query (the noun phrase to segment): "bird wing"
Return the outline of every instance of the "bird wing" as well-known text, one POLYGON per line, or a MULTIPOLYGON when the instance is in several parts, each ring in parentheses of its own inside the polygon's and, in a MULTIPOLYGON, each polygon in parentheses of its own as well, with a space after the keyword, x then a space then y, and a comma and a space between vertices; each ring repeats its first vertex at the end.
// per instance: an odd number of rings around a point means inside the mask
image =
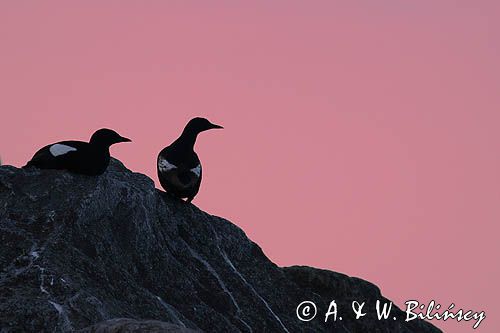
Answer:
POLYGON ((45 146, 37 151, 28 163, 27 166, 31 165, 35 165, 46 163, 55 159, 62 160, 71 159, 75 152, 84 147, 86 143, 78 141, 62 141, 45 146))

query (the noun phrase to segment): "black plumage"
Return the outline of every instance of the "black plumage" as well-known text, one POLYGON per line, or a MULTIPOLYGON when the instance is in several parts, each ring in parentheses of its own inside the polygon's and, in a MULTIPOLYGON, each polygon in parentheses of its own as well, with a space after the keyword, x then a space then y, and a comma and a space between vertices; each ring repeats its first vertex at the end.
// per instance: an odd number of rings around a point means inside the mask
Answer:
POLYGON ((197 155, 194 151, 194 146, 197 136, 201 132, 211 129, 224 128, 221 126, 213 124, 204 118, 193 118, 187 124, 179 138, 175 140, 172 144, 162 150, 159 154, 157 160, 157 167, 158 177, 162 186, 167 192, 181 199, 187 199, 187 202, 191 202, 199 190, 202 178, 202 170, 200 161, 197 155))
POLYGON ((89 175, 99 175, 103 173, 109 164, 110 158, 110 154, 109 149, 111 145, 121 142, 130 142, 131 140, 120 135, 112 130, 103 128, 97 131, 93 134, 89 142, 75 141, 64 141, 51 144, 44 147, 37 151, 32 158, 24 167, 28 167, 33 166, 42 169, 64 169, 75 173, 89 175))

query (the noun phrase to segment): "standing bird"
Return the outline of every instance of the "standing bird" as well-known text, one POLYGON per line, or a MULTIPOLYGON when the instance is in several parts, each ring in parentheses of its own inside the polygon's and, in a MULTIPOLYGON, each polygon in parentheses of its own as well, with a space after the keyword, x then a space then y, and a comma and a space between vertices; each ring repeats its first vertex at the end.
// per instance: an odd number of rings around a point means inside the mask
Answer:
POLYGON ((187 198, 187 202, 191 202, 198 192, 201 183, 202 175, 202 170, 199 158, 193 149, 198 134, 209 129, 220 129, 224 127, 213 124, 204 118, 193 118, 187 124, 179 138, 174 141, 171 145, 163 149, 159 154, 157 160, 157 167, 158 177, 163 188, 169 193, 181 199, 187 198))
POLYGON ((103 174, 109 164, 110 158, 110 154, 109 149, 111 145, 121 142, 130 142, 131 140, 121 136, 113 130, 104 128, 96 131, 92 136, 89 142, 75 141, 63 141, 48 145, 38 150, 32 158, 23 168, 33 166, 42 169, 64 169, 75 173, 87 175, 98 175, 103 174))

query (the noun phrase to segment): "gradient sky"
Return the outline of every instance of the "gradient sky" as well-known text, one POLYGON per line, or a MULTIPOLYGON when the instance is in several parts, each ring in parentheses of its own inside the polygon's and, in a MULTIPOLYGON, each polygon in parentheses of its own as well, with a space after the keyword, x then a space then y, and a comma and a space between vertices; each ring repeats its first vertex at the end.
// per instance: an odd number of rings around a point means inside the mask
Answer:
MULTIPOLYGON (((4 163, 22 166, 41 145, 65 139, 87 140, 95 129, 109 126, 135 142, 112 147, 112 153, 134 171, 143 172, 156 180, 155 162, 158 151, 175 139, 191 116, 205 116, 226 130, 202 133, 196 147, 204 167, 204 183, 194 203, 206 211, 229 219, 239 226, 279 265, 304 264, 333 270, 370 280, 399 305, 408 299, 435 300, 447 307, 453 301, 459 308, 487 311, 479 332, 492 332, 500 327, 499 314, 500 149, 500 3, 496 1, 402 1, 398 0, 360 1, 94 1, 1 1, 0 6, 0 153, 4 163)), ((432 322, 450 332, 472 332, 472 323, 432 322)))

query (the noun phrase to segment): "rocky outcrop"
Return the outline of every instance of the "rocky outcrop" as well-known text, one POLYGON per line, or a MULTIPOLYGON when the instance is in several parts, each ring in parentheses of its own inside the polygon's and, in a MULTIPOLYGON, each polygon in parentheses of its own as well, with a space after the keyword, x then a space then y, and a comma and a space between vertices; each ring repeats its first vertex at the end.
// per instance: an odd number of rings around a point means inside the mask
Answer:
POLYGON ((76 331, 79 333, 110 333, 133 332, 169 333, 194 333, 201 332, 198 330, 193 330, 188 328, 173 324, 155 320, 137 320, 126 318, 118 318, 116 319, 112 319, 101 322, 84 329, 76 331))
POLYGON ((129 171, 120 162, 113 160, 106 173, 98 177, 89 177, 55 170, 19 169, 9 166, 0 167, 0 332, 191 332, 195 331, 218 332, 441 332, 427 322, 416 320, 405 322, 403 313, 394 307, 389 320, 378 320, 374 310, 362 318, 355 321, 351 305, 352 300, 368 302, 364 309, 374 308, 375 300, 385 300, 376 286, 360 279, 333 272, 306 267, 278 267, 267 258, 258 245, 249 240, 243 231, 225 219, 209 215, 194 206, 175 199, 156 189, 152 180, 143 175, 129 171), (317 317, 308 322, 297 319, 296 308, 304 300, 313 301, 317 307, 317 317), (336 300, 342 320, 323 322, 331 300, 336 300))

